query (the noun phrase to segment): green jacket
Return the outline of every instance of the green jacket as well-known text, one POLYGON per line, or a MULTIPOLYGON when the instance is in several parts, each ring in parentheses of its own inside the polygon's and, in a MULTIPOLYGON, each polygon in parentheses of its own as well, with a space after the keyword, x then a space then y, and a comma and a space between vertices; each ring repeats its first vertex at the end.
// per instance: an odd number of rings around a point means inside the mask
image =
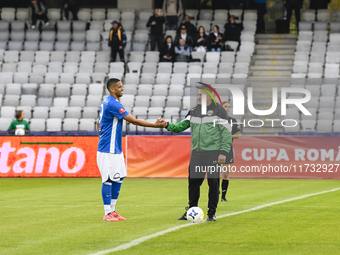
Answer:
POLYGON ((16 129, 19 128, 21 128, 25 130, 27 135, 29 132, 29 127, 30 129, 28 122, 25 120, 19 121, 16 119, 12 121, 8 129, 8 133, 13 134, 14 134, 16 129))
POLYGON ((167 130, 177 133, 181 132, 191 127, 192 145, 192 150, 197 152, 210 151, 219 151, 220 154, 226 155, 230 150, 232 144, 231 129, 231 125, 227 122, 228 116, 225 110, 219 103, 216 107, 212 102, 207 108, 207 115, 201 115, 201 105, 198 105, 190 110, 186 116, 185 119, 178 123, 168 123, 167 130))

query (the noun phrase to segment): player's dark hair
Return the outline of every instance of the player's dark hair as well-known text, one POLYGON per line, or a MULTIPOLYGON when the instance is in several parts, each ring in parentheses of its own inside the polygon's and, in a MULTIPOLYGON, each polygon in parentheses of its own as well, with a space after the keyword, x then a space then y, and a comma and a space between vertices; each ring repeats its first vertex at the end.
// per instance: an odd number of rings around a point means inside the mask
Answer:
POLYGON ((115 86, 119 81, 120 83, 120 80, 116 78, 110 78, 107 82, 107 90, 108 88, 108 91, 111 86, 115 86))
POLYGON ((222 106, 226 103, 230 104, 230 102, 228 101, 223 101, 222 104, 222 106))
POLYGON ((18 119, 21 117, 23 110, 17 110, 15 114, 15 118, 18 119))

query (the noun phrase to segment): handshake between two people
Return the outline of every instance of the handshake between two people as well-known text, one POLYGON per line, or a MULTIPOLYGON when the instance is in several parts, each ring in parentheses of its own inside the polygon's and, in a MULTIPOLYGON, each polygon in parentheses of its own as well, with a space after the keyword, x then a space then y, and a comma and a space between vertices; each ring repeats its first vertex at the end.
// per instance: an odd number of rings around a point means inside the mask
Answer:
POLYGON ((164 128, 168 125, 167 122, 163 119, 165 118, 158 118, 156 122, 155 121, 155 125, 158 125, 156 126, 160 128, 164 128))

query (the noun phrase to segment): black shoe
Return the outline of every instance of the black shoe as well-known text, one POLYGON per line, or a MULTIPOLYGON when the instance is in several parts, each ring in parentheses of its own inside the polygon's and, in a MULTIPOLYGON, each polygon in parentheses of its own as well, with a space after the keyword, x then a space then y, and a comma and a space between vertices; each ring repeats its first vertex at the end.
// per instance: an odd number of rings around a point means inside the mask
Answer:
POLYGON ((177 219, 180 220, 187 220, 187 218, 186 213, 187 215, 186 211, 182 216, 177 219))
MULTIPOLYGON (((180 220, 187 220, 187 215, 186 217, 187 213, 186 211, 182 216, 177 219, 180 220)), ((185 207, 185 210, 188 211, 189 207, 185 207)))
POLYGON ((207 221, 216 221, 216 216, 214 215, 208 215, 207 221))
POLYGON ((221 202, 227 202, 228 200, 224 198, 221 198, 221 202))

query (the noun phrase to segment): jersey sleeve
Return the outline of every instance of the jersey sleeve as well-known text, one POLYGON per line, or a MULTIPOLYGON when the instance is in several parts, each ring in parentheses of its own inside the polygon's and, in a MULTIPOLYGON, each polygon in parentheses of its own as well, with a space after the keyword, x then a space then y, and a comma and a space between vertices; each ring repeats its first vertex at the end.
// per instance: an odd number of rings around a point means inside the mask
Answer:
POLYGON ((116 102, 110 103, 108 108, 109 112, 119 119, 121 119, 128 115, 129 113, 130 112, 126 111, 124 107, 117 101, 116 102))

